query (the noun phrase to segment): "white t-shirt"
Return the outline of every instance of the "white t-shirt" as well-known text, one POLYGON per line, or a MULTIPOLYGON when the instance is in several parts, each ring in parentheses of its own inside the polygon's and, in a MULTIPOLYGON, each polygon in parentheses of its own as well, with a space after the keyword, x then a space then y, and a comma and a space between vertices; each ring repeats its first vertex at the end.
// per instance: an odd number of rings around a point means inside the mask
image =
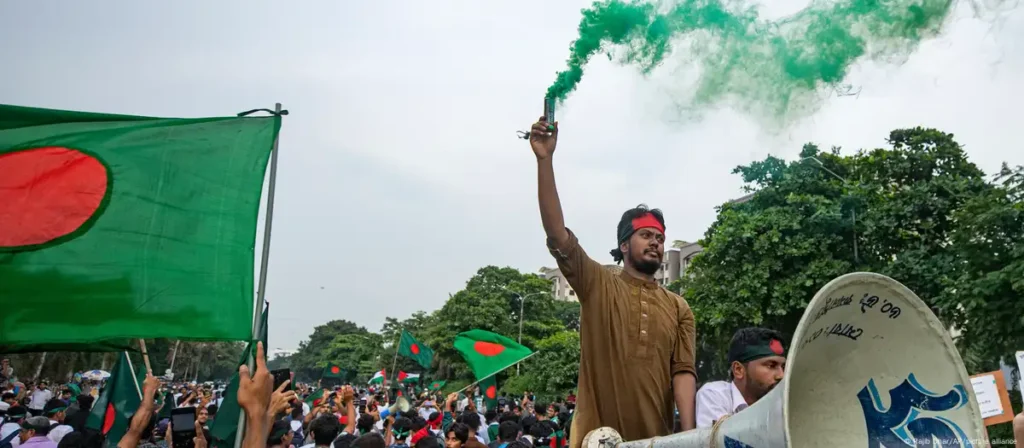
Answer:
POLYGON ((731 381, 716 381, 707 383, 698 390, 696 397, 696 424, 698 428, 708 428, 713 426, 714 422, 725 416, 734 414, 748 407, 747 403, 741 393, 731 381))
MULTIPOLYGON (((18 433, 20 430, 20 425, 16 423, 4 423, 0 428, 0 440, 7 438, 10 434, 14 433, 18 433)), ((20 447, 20 438, 16 435, 10 442, 14 448, 20 447)))
POLYGON ((487 431, 487 426, 486 419, 483 414, 478 414, 480 422, 479 430, 476 435, 479 441, 481 441, 484 445, 488 445, 490 442, 489 437, 487 431))
POLYGON ((438 411, 434 408, 430 407, 423 407, 419 409, 419 414, 424 420, 428 420, 430 416, 433 412, 437 412, 438 411))
POLYGON ((53 396, 52 392, 48 390, 39 390, 37 387, 31 394, 31 399, 28 408, 39 411, 45 407, 47 401, 49 401, 53 396))
MULTIPOLYGON (((60 424, 59 426, 53 427, 47 435, 47 438, 54 442, 54 443, 59 444, 63 437, 69 433, 73 432, 73 428, 68 425, 60 424)), ((51 426, 59 422, 54 420, 50 420, 51 426)))

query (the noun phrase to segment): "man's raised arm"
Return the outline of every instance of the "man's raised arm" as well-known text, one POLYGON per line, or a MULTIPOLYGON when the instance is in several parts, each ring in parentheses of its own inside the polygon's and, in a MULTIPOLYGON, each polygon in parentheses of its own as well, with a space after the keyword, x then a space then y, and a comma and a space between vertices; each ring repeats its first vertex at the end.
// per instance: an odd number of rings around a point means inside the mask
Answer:
POLYGON ((553 242, 555 247, 564 247, 570 238, 565 226, 564 219, 555 181, 552 158, 557 143, 558 123, 548 124, 545 117, 541 117, 539 121, 532 125, 530 139, 531 147, 537 159, 538 167, 538 194, 541 218, 546 235, 553 242))

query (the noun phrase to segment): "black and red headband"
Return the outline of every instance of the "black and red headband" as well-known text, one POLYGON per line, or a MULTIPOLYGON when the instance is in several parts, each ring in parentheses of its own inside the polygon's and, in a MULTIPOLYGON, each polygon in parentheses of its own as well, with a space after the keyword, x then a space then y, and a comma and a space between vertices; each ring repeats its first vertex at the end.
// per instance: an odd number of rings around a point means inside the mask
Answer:
POLYGON ((652 213, 648 212, 631 220, 630 225, 621 225, 618 231, 618 243, 621 244, 626 241, 637 231, 643 228, 654 228, 663 233, 665 232, 665 227, 652 213))

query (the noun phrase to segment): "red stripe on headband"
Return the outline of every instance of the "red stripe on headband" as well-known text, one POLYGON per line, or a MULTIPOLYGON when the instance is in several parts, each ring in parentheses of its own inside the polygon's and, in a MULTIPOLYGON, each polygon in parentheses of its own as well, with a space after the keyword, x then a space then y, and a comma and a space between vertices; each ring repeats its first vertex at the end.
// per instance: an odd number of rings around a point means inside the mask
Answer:
POLYGON ((643 228, 654 228, 663 233, 665 232, 664 226, 650 213, 647 213, 632 220, 632 227, 634 232, 643 228))

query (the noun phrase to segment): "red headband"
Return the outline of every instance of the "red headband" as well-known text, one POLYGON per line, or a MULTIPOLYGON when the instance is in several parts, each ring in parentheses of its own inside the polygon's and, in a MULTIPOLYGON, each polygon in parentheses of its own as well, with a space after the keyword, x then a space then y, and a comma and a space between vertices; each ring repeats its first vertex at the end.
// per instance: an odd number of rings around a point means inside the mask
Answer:
POLYGON ((663 233, 666 231, 664 227, 651 213, 647 213, 632 220, 632 228, 634 232, 642 228, 654 228, 663 233))
POLYGON ((441 424, 443 420, 443 416, 439 412, 439 414, 436 419, 428 421, 428 425, 432 427, 436 427, 436 426, 441 424))

